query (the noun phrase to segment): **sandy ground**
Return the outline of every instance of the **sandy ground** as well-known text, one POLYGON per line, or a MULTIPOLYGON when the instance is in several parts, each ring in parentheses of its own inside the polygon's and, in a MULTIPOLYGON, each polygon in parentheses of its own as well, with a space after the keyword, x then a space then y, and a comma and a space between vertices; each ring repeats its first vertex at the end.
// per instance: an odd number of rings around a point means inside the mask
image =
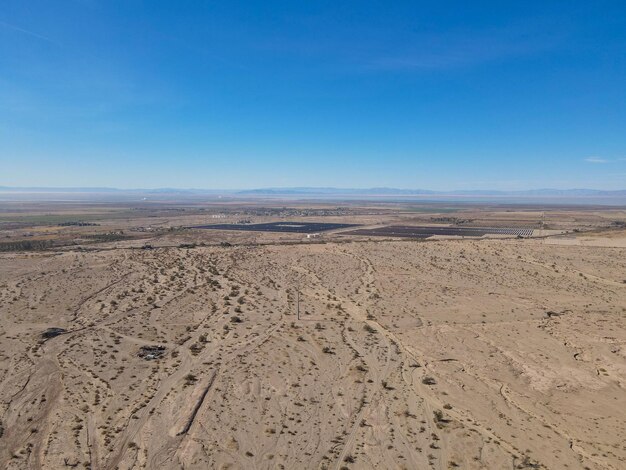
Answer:
POLYGON ((84 251, 69 249, 35 253, 0 253, 0 467, 7 468, 177 469, 234 468, 248 469, 353 468, 523 468, 620 469, 626 466, 626 249, 613 234, 599 243, 551 244, 542 239, 494 240, 389 241, 286 245, 137 249, 126 243, 111 244, 107 250, 84 251), (164 356, 151 360, 139 356, 142 346, 165 346, 164 356), (52 326, 66 329, 66 333, 44 340, 41 333, 52 326))

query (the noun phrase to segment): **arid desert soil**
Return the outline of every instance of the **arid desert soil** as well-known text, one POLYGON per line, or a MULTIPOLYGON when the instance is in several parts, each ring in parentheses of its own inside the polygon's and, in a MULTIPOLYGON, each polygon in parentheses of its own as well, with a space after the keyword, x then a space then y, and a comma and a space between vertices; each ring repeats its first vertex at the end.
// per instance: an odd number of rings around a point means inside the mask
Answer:
POLYGON ((360 241, 342 243, 169 247, 146 249, 119 244, 92 251, 68 249, 0 254, 0 467, 5 468, 178 469, 235 468, 248 469, 517 468, 626 469, 626 247, 616 244, 551 244, 542 239, 433 240, 429 241, 360 241), (53 326, 65 330, 47 339, 41 334, 53 326))

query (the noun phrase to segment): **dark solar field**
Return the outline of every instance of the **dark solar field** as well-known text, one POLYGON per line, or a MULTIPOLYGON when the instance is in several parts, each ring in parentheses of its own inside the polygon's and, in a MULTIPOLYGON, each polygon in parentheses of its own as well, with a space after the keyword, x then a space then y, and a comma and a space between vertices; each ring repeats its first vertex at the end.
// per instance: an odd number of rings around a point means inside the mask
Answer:
POLYGON ((245 231, 275 232, 296 233, 315 233, 338 229, 354 227, 359 226, 355 224, 323 223, 313 222, 273 222, 271 223, 249 224, 215 224, 191 227, 191 228, 202 229, 222 230, 245 231))
POLYGON ((456 236, 479 237, 486 235, 506 235, 527 237, 532 235, 534 229, 522 228, 494 228, 472 227, 444 227, 412 226, 389 226, 371 229, 361 229, 343 233, 349 235, 378 236, 416 238, 425 238, 436 235, 456 236))

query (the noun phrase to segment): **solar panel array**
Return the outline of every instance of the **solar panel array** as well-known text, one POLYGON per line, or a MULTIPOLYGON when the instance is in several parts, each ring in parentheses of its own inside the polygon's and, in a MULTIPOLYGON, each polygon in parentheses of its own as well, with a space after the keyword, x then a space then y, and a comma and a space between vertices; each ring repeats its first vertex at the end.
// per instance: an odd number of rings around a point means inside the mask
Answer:
POLYGON ((343 233, 351 235, 378 236, 414 238, 425 238, 436 235, 449 236, 457 236, 480 237, 487 235, 496 235, 515 236, 530 237, 533 233, 533 229, 527 228, 511 228, 489 227, 423 226, 387 226, 370 229, 360 229, 343 233))
POLYGON ((486 233, 491 234, 513 235, 514 236, 531 237, 534 231, 535 230, 528 228, 486 228, 486 233))
POLYGON ((278 222, 251 224, 215 224, 189 227, 199 229, 222 230, 244 231, 296 233, 314 233, 353 227, 359 226, 355 224, 325 223, 321 222, 291 222, 286 221, 282 222, 278 222))

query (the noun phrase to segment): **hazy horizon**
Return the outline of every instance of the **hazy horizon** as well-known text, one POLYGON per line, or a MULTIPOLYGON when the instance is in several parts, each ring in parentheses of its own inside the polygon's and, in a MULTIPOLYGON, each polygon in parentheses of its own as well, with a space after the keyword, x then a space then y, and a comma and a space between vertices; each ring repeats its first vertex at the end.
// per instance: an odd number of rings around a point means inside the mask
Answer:
POLYGON ((619 207, 626 206, 626 190, 570 189, 565 190, 547 189, 538 189, 522 191, 465 190, 434 191, 426 189, 375 188, 324 188, 318 187, 233 189, 167 188, 65 188, 13 188, 0 186, 0 202, 16 203, 21 202, 42 202, 51 203, 74 202, 141 202, 154 203, 159 201, 172 203, 203 202, 226 200, 231 201, 263 201, 261 200, 312 202, 320 201, 342 203, 353 203, 357 201, 367 201, 383 203, 405 203, 428 204, 434 203, 459 204, 474 204, 479 203, 513 205, 600 206, 610 206, 619 207))
POLYGON ((334 191, 345 192, 408 192, 425 194, 432 193, 436 194, 457 193, 519 193, 545 192, 562 193, 588 192, 619 193, 626 192, 626 189, 614 189, 608 190, 596 188, 556 188, 544 187, 517 189, 504 189, 482 188, 458 189, 453 188, 438 190, 427 188, 409 188, 382 186, 360 187, 306 186, 248 187, 235 188, 230 187, 175 187, 171 186, 153 187, 126 187, 104 186, 16 186, 0 185, 0 190, 15 191, 53 191, 57 192, 68 191, 78 192, 83 191, 93 192, 102 191, 164 191, 235 192, 241 193, 281 191, 308 192, 330 192, 334 191))

